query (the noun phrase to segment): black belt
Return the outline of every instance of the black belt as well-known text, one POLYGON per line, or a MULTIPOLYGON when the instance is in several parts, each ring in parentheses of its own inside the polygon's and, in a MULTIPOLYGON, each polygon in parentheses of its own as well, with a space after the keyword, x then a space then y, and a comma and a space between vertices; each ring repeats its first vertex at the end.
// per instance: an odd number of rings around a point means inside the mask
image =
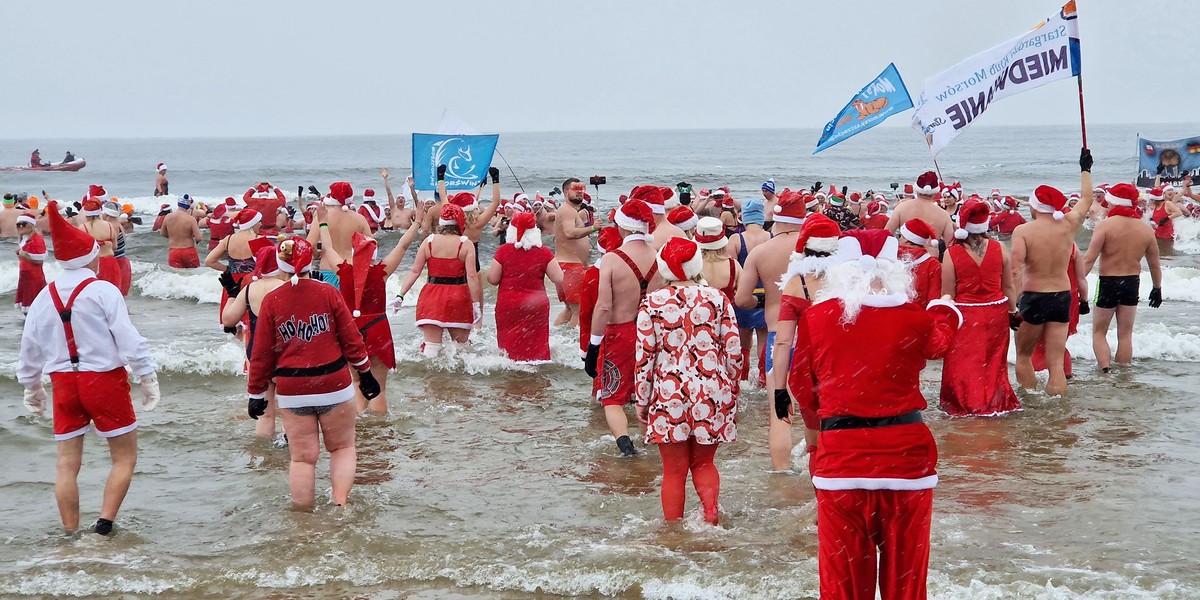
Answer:
POLYGON ((821 419, 820 431, 882 427, 896 425, 919 423, 923 422, 922 414, 919 410, 890 417, 870 418, 851 416, 841 416, 821 419))
POLYGON ((387 317, 386 313, 379 315, 366 323, 366 324, 359 328, 360 335, 366 336, 366 332, 373 326, 380 322, 385 320, 387 317))
POLYGON ((311 377, 322 376, 336 373, 346 368, 347 362, 344 357, 327 364, 314 367, 279 367, 275 369, 275 377, 311 377))
POLYGON ((466 276, 454 277, 448 277, 432 276, 427 278, 427 282, 431 284, 454 285, 463 285, 467 284, 467 280, 466 276))

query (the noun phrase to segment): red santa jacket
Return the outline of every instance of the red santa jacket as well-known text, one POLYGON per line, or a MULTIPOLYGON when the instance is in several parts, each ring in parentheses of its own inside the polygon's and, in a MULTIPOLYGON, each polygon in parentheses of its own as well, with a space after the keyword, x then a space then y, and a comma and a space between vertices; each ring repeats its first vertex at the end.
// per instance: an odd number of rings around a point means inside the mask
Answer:
MULTIPOLYGON (((961 319, 956 310, 937 300, 927 310, 894 296, 876 296, 871 306, 864 305, 852 323, 842 323, 843 307, 839 300, 819 302, 806 310, 801 325, 810 343, 808 352, 798 352, 793 360, 809 360, 811 390, 801 390, 796 401, 810 403, 801 410, 814 412, 820 419, 842 416, 873 418, 895 416, 927 408, 919 386, 919 376, 927 360, 942 358, 948 350, 961 319)), ((915 490, 933 488, 936 484, 937 447, 928 428, 924 423, 821 431, 816 452, 811 464, 814 488, 830 490, 857 489, 915 490)))
MULTIPOLYGON (((24 238, 18 244, 18 252, 22 251, 31 256, 32 260, 46 261, 48 254, 47 247, 43 238, 40 234, 35 232, 24 238)), ((19 264, 19 271, 42 271, 42 265, 32 263, 21 257, 18 262, 19 264)))
POLYGON ((1017 226, 1023 224, 1027 221, 1016 210, 1011 210, 992 215, 990 222, 990 228, 1002 235, 1011 235, 1017 226))
POLYGON ((209 251, 215 249, 218 244, 226 237, 233 234, 235 230, 233 223, 229 217, 224 216, 217 218, 210 217, 208 220, 208 227, 210 232, 209 251))
POLYGON ((913 302, 919 306, 926 306, 929 301, 940 298, 942 294, 941 289, 942 270, 941 263, 924 248, 909 246, 901 244, 898 249, 899 258, 911 260, 914 264, 912 273, 914 280, 913 284, 915 293, 913 302))
POLYGON ((365 218, 369 226, 372 233, 376 233, 385 219, 385 212, 383 207, 376 206, 372 203, 365 202, 359 207, 357 212, 365 218))
POLYGON ((303 278, 294 285, 288 283, 271 292, 264 298, 254 334, 254 345, 250 363, 248 390, 250 397, 263 398, 272 377, 275 381, 278 404, 282 409, 336 404, 354 398, 351 376, 346 364, 365 371, 369 364, 365 345, 354 319, 337 289, 325 283, 303 278))
POLYGON ((280 209, 286 206, 286 198, 280 189, 273 187, 263 192, 255 188, 248 189, 243 196, 243 201, 246 207, 258 211, 262 216, 260 227, 260 235, 273 236, 278 234, 277 220, 280 209))
POLYGON ((886 226, 889 219, 888 214, 877 214, 863 220, 863 229, 884 229, 886 226))

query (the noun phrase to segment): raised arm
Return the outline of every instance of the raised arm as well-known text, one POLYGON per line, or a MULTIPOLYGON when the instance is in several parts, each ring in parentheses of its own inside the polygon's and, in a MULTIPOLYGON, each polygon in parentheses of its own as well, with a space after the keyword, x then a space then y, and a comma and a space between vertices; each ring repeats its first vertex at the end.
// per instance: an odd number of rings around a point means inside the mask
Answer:
POLYGON ((1079 229, 1087 218, 1094 200, 1091 170, 1094 161, 1088 148, 1082 148, 1079 162, 1081 169, 1081 187, 1080 200, 1066 217, 1072 225, 1075 230, 1079 229))
POLYGON ((389 171, 385 168, 381 168, 380 173, 383 180, 384 188, 388 199, 389 207, 393 207, 395 199, 392 191, 390 187, 389 176, 389 171))
POLYGON ((420 213, 423 209, 418 207, 418 218, 414 218, 409 227, 399 241, 396 246, 381 262, 384 266, 385 274, 390 275, 397 269, 408 249, 419 234, 421 222, 420 213))

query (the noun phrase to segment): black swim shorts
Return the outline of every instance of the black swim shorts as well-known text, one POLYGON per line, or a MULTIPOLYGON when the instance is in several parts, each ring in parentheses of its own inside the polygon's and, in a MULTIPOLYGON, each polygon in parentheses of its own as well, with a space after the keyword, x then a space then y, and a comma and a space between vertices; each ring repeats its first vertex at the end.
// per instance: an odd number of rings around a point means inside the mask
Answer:
POLYGON ((1018 309, 1024 321, 1033 325, 1041 325, 1048 322, 1069 323, 1071 308, 1071 291, 1053 292, 1023 292, 1018 303, 1018 309))
POLYGON ((1139 297, 1140 275, 1131 275, 1129 276, 1100 276, 1095 305, 1099 308, 1114 309, 1119 305, 1124 306, 1138 306, 1139 297))
POLYGON ((294 414, 301 416, 306 416, 313 415, 317 416, 325 414, 331 411, 339 405, 337 404, 330 404, 332 405, 310 406, 291 408, 286 408, 294 414))

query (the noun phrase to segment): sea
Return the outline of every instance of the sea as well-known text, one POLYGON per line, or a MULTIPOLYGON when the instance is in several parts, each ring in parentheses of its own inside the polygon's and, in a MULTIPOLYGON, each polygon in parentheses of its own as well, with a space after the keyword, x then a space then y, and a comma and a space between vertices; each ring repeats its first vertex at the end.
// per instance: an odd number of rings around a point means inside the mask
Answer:
MULTIPOLYGON (((767 455, 767 393, 752 386, 741 393, 740 438, 719 450, 721 526, 706 526, 693 496, 683 522, 664 523, 659 502, 660 461, 652 447, 633 460, 619 457, 579 360, 576 330, 552 328, 552 362, 541 366, 516 365, 497 350, 491 314, 471 347, 447 363, 421 359, 412 302, 390 318, 400 364, 388 379, 390 414, 358 421, 358 472, 349 507, 330 506, 325 458, 318 468, 318 507, 310 514, 290 511, 287 481, 288 453, 281 440, 257 440, 246 412, 243 348, 217 327, 217 272, 167 268, 165 240, 147 229, 163 199, 152 198, 156 162, 168 163, 171 191, 215 203, 265 179, 286 191, 341 180, 383 193, 378 168, 388 166, 397 182, 410 172, 410 141, 404 134, 378 137, 0 140, 0 163, 21 165, 36 146, 47 160, 70 150, 89 164, 79 173, 0 173, 0 190, 75 200, 99 183, 146 220, 128 240, 134 275, 128 309, 160 365, 163 400, 155 412, 139 414, 139 463, 113 537, 63 535, 54 502, 55 451, 50 420, 25 413, 14 371, 23 321, 13 309, 0 313, 0 442, 0 585, 2 598, 201 598, 524 599, 604 597, 689 600, 818 598, 815 499, 801 446, 794 451, 795 472, 772 472, 767 455)), ((1200 599, 1200 435, 1200 365, 1200 221, 1180 220, 1174 254, 1163 258, 1163 307, 1138 309, 1133 366, 1102 375, 1094 365, 1088 316, 1068 343, 1076 372, 1065 397, 1020 393, 1025 411, 998 418, 950 419, 936 409, 941 364, 931 361, 920 381, 931 406, 924 415, 938 442, 940 482, 935 493, 928 595, 937 599, 1200 599)), ((730 186, 736 198, 750 198, 768 176, 795 190, 815 182, 886 191, 934 166, 921 140, 908 128, 879 128, 813 157, 817 130, 503 133, 499 147, 503 192, 547 192, 567 177, 607 176, 608 184, 591 190, 604 211, 635 184, 730 186)), ((1011 128, 975 126, 939 157, 940 172, 971 191, 1026 195, 1040 183, 1077 191, 1080 131, 1072 127, 1011 128)), ((1169 140, 1195 134, 1200 125, 1094 125, 1088 132, 1097 182, 1131 181, 1136 172, 1136 135, 1169 140)), ((80 479, 83 524, 95 521, 108 465, 103 440, 89 434, 80 479)), ((0 305, 11 300, 18 275, 13 240, 1 240, 0 305)), ((383 234, 381 249, 391 249, 399 234, 383 234)), ((484 264, 497 243, 484 241, 484 264)))

